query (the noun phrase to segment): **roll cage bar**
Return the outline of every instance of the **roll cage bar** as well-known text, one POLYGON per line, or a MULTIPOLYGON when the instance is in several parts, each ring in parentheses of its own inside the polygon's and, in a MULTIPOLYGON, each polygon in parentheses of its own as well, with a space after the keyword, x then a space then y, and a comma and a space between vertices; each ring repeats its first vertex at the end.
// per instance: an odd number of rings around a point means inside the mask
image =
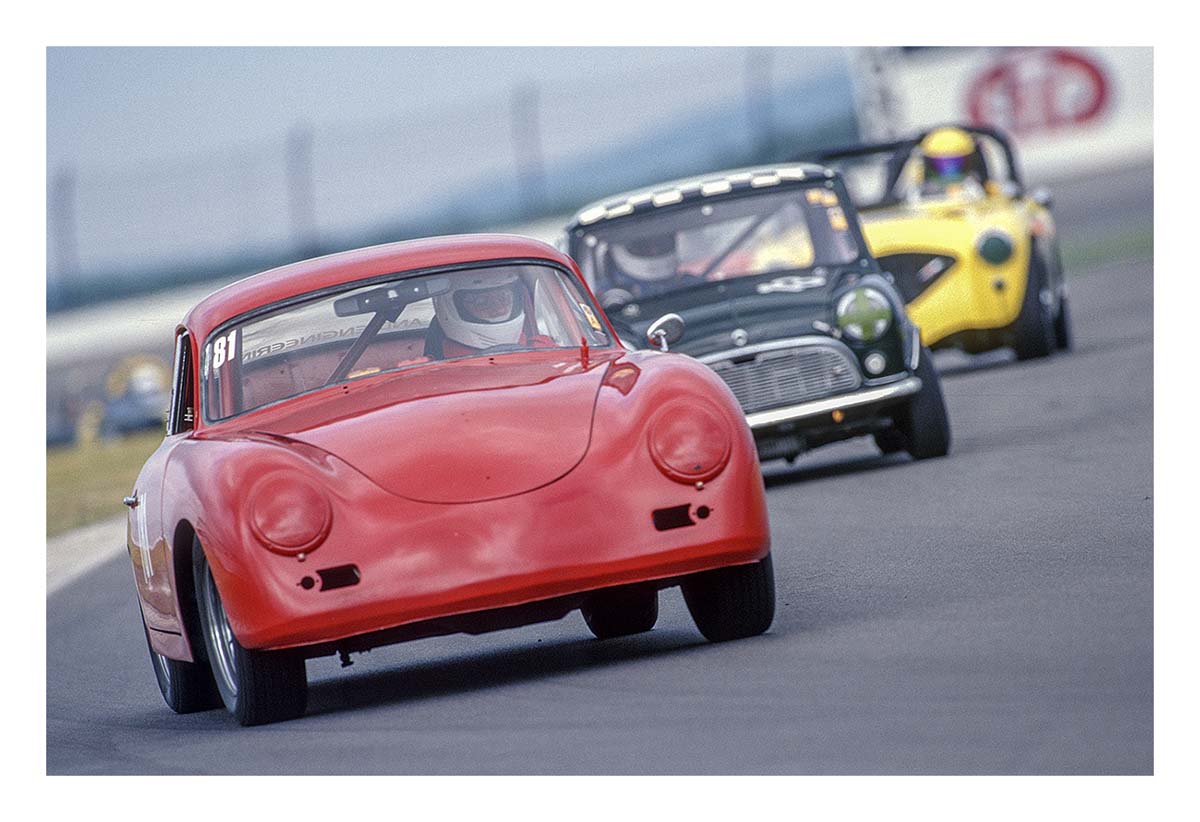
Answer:
POLYGON ((1000 146, 1008 168, 1008 177, 1016 186, 1016 195, 1021 196, 1024 192, 1024 184, 1020 174, 1018 163, 1009 138, 1003 131, 989 126, 949 123, 929 128, 909 138, 898 140, 856 144, 816 153, 805 152, 790 158, 794 162, 814 162, 824 165, 836 165, 837 161, 878 154, 888 153, 886 187, 887 196, 876 205, 881 205, 890 201, 892 192, 913 151, 928 134, 941 128, 958 128, 972 135, 990 138, 1000 146))

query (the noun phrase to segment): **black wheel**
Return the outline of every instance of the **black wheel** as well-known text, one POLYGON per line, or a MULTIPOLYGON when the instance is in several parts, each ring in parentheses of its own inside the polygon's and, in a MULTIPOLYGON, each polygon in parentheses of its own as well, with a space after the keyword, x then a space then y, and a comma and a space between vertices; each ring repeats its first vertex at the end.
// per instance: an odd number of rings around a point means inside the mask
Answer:
POLYGON ((1032 247, 1026 289, 1018 316, 1014 326, 1015 338, 1013 347, 1019 361, 1049 356, 1055 348, 1055 331, 1051 305, 1050 292, 1043 293, 1047 286, 1043 263, 1036 247, 1032 247))
POLYGON ((185 662, 172 659, 157 653, 151 644, 148 629, 143 618, 143 626, 153 670, 161 693, 166 703, 174 712, 182 714, 209 710, 222 705, 211 671, 207 664, 199 662, 185 662))
POLYGON ((883 431, 876 432, 873 436, 876 444, 882 454, 888 455, 905 450, 905 440, 903 434, 892 427, 883 431))
POLYGON ((658 597, 656 589, 643 587, 601 592, 588 598, 580 609, 588 627, 597 638, 604 639, 646 632, 654 627, 658 614, 658 597))
POLYGON ((1054 331, 1057 348, 1063 351, 1071 351, 1073 346, 1073 337, 1070 319, 1068 301, 1064 294, 1060 299, 1059 310, 1054 322, 1054 331))
POLYGON ((686 604, 698 629, 710 641, 717 642, 754 636, 765 632, 772 623, 775 605, 773 568, 771 554, 752 564, 727 567, 703 572, 685 578, 681 586, 686 604))
POLYGON ((228 711, 244 726, 264 724, 298 717, 304 714, 308 698, 304 657, 285 651, 257 651, 242 647, 234 635, 226 617, 219 593, 203 550, 197 542, 193 558, 196 591, 204 640, 214 680, 221 699, 228 711))
POLYGON ((905 450, 916 460, 945 456, 949 450, 951 437, 949 421, 938 373, 929 350, 923 347, 915 374, 922 380, 922 388, 909 402, 906 408, 897 416, 896 429, 903 441, 905 450))

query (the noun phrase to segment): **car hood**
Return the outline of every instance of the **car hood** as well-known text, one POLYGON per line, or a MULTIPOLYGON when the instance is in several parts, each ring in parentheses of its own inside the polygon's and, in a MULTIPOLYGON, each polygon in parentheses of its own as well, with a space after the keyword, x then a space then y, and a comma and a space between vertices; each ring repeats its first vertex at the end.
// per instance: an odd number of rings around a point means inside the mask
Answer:
POLYGON ((637 317, 632 317, 618 309, 610 311, 610 318, 622 337, 639 348, 647 347, 646 330, 654 320, 668 312, 678 313, 685 321, 684 337, 670 349, 697 357, 735 347, 734 332, 744 345, 813 333, 813 322, 830 322, 832 318, 831 296, 841 276, 836 270, 802 271, 728 280, 718 284, 675 292, 659 298, 642 300, 637 305, 637 317))
POLYGON ((596 395, 607 371, 607 361, 619 354, 594 352, 586 371, 576 349, 477 358, 416 368, 388 377, 340 386, 337 396, 255 426, 254 430, 314 446, 348 463, 385 490, 411 500, 435 503, 465 503, 517 495, 548 484, 568 474, 584 457, 589 444, 596 395))
POLYGON ((920 249, 954 253, 957 257, 972 249, 982 233, 990 229, 1002 229, 1017 237, 1023 233, 1017 211, 1008 204, 989 201, 960 204, 927 204, 915 205, 903 204, 861 212, 863 230, 874 255, 882 256, 920 249))

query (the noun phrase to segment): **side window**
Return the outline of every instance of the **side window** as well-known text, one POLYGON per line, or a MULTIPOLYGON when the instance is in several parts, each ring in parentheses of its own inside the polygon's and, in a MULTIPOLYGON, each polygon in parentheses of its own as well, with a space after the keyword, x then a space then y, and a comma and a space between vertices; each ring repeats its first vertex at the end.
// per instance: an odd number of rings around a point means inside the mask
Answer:
POLYGON ((171 395, 167 426, 167 435, 181 433, 193 429, 195 410, 193 369, 190 336, 186 331, 177 335, 176 340, 171 395))

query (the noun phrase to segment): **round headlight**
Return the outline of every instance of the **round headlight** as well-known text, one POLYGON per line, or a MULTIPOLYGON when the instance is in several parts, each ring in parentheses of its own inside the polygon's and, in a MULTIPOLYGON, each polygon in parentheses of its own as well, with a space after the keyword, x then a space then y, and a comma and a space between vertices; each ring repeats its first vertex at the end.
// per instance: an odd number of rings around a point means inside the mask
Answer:
POLYGON ((250 527, 256 538, 269 550, 286 555, 295 555, 314 550, 327 536, 332 522, 332 509, 328 498, 323 491, 307 480, 285 473, 275 473, 267 476, 254 485, 249 496, 248 515, 250 527))
POLYGON ((983 235, 978 242, 978 252, 983 259, 992 264, 999 265, 1008 260, 1013 255, 1013 244, 1011 238, 1005 233, 998 231, 992 231, 983 235))
POLYGON ((881 291, 867 286, 852 289, 838 300, 836 308, 837 323, 843 334, 853 340, 863 342, 872 342, 880 338, 890 327, 893 317, 893 310, 890 302, 881 291))
POLYGON ((730 429, 717 410, 704 401, 675 401, 662 408, 651 422, 649 433, 649 449, 655 465, 672 480, 686 484, 707 481, 718 475, 728 462, 732 445, 730 429))

